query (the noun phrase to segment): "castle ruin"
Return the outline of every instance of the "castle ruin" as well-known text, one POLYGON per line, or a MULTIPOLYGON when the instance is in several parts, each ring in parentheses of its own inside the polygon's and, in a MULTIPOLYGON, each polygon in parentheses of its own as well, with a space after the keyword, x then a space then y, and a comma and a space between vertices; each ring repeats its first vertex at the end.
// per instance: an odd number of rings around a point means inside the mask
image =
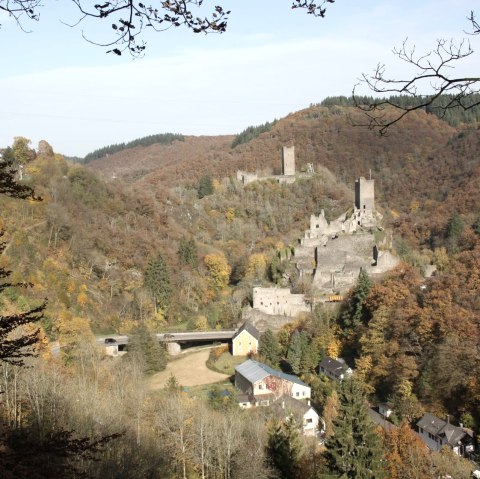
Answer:
POLYGON ((355 181, 355 202, 352 209, 344 213, 335 220, 328 222, 322 209, 321 215, 311 215, 310 222, 310 229, 305 232, 304 238, 300 240, 300 245, 295 249, 296 265, 301 277, 312 277, 312 287, 317 291, 328 293, 345 291, 354 285, 359 273, 362 268, 372 275, 386 272, 397 264, 398 260, 389 251, 380 249, 375 237, 375 231, 382 231, 381 223, 382 215, 375 210, 374 187, 374 180, 361 177, 355 181))
MULTIPOLYGON (((365 269, 370 275, 382 274, 396 266, 398 260, 388 249, 388 245, 385 239, 380 243, 374 233, 380 233, 378 237, 385 235, 381 226, 382 215, 375 209, 374 188, 374 180, 361 177, 355 181, 355 201, 352 208, 330 223, 326 218, 323 209, 320 215, 311 215, 309 228, 295 249, 294 255, 296 268, 301 278, 310 279, 316 301, 326 301, 332 295, 341 294, 354 286, 361 270, 365 269)), ((253 291, 253 308, 249 318, 255 322, 262 322, 272 327, 272 321, 279 326, 289 317, 293 317, 302 312, 311 311, 311 305, 306 303, 304 294, 292 294, 289 288, 271 288, 255 287, 253 291)))
MULTIPOLYGON (((266 180, 274 180, 281 184, 291 184, 295 182, 297 176, 295 160, 295 146, 282 146, 282 175, 275 175, 259 176, 258 173, 254 173, 238 170, 236 174, 237 181, 238 181, 244 185, 257 181, 266 180)), ((314 168, 312 163, 308 163, 306 169, 306 173, 299 173, 298 176, 305 177, 311 177, 314 173, 314 168)))

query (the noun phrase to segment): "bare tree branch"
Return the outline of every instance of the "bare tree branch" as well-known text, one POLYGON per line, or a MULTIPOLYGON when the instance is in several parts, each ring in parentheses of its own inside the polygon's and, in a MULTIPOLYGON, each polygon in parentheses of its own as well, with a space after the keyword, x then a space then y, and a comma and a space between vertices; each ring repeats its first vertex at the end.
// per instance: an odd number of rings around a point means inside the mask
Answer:
POLYGON ((17 24, 23 31, 28 32, 23 26, 22 22, 21 24, 22 17, 26 17, 31 20, 38 21, 39 19, 39 15, 36 10, 37 8, 41 6, 41 0, 4 0, 0 2, 0 10, 9 14, 9 16, 13 18, 17 24))
MULTIPOLYGON (((404 41, 401 48, 392 51, 402 61, 415 68, 416 72, 413 77, 405 79, 395 79, 387 77, 385 71, 385 65, 379 64, 371 75, 363 73, 359 83, 353 89, 352 95, 356 106, 365 113, 367 121, 361 125, 378 131, 381 135, 385 135, 390 127, 402 119, 409 113, 433 105, 445 114, 447 110, 458 107, 467 110, 479 105, 479 101, 469 101, 473 94, 480 93, 480 77, 474 76, 451 76, 456 64, 474 53, 469 41, 464 39, 457 43, 443 39, 438 39, 435 49, 425 54, 418 54, 414 46, 409 49, 407 40, 404 41), (356 93, 359 85, 366 86, 371 92, 386 96, 366 105, 362 103, 356 93), (415 99, 411 106, 406 106, 404 102, 399 102, 387 97, 391 95, 400 95, 415 99), (444 102, 439 102, 440 97, 444 102)), ((472 25, 472 35, 480 34, 480 29, 472 11, 468 18, 472 25)))
POLYGON ((133 56, 142 56, 145 49, 145 42, 139 40, 142 32, 147 28, 159 32, 174 27, 184 26, 196 33, 222 33, 226 30, 229 11, 225 11, 221 6, 215 6, 209 17, 194 16, 192 9, 201 7, 204 0, 165 0, 160 2, 159 8, 132 0, 117 0, 92 6, 86 5, 83 0, 72 0, 81 12, 82 16, 74 26, 88 18, 104 19, 108 18, 112 21, 111 25, 114 35, 112 40, 104 43, 91 40, 82 32, 83 37, 91 43, 102 46, 116 46, 108 51, 120 55, 126 50, 133 56))
POLYGON ((294 0, 291 7, 293 9, 306 9, 308 14, 318 17, 325 17, 326 9, 325 5, 328 3, 334 3, 336 0, 325 0, 319 3, 313 0, 294 0))
MULTIPOLYGON (((114 47, 106 52, 120 55, 127 50, 134 57, 143 56, 146 46, 141 36, 145 29, 161 32, 174 27, 185 27, 196 33, 222 33, 226 31, 229 11, 225 11, 223 7, 219 5, 214 6, 213 10, 207 17, 199 13, 205 0, 160 0, 154 3, 147 4, 137 0, 114 0, 96 3, 85 0, 69 0, 76 5, 80 14, 80 18, 72 24, 64 23, 71 27, 75 27, 90 18, 102 20, 108 19, 111 23, 106 28, 111 29, 112 37, 107 41, 98 41, 89 37, 83 30, 82 35, 87 42, 104 47, 114 47)), ((6 12, 13 17, 23 31, 23 26, 20 21, 23 15, 33 20, 39 20, 38 9, 43 6, 40 0, 0 0, 0 11, 6 12)), ((312 0, 292 0, 291 9, 303 9, 315 17, 324 17, 326 12, 325 4, 332 3, 336 0, 323 0, 319 2, 312 0)))

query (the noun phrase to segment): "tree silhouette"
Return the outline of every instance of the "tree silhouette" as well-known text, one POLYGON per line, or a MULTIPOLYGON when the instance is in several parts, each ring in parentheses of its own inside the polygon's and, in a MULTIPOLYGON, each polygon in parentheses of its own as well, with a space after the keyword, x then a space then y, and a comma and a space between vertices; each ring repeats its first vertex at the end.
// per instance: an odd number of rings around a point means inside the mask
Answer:
MULTIPOLYGON (((85 40, 96 45, 112 48, 106 52, 121 55, 126 51, 133 56, 143 56, 146 46, 141 34, 146 30, 160 32, 177 27, 184 27, 195 33, 222 33, 226 31, 229 12, 219 5, 214 6, 213 10, 208 16, 202 16, 202 8, 203 0, 169 0, 148 4, 132 0, 117 0, 109 2, 95 3, 84 0, 70 0, 78 8, 80 15, 78 20, 72 27, 79 25, 87 19, 98 19, 110 29, 111 35, 110 39, 105 42, 99 42, 88 38, 82 33, 85 40), (103 22, 106 18, 110 22, 103 22)), ((25 29, 22 22, 24 18, 37 21, 40 19, 39 9, 43 6, 40 0, 0 0, 0 11, 4 11, 14 18, 20 28, 25 29)), ((315 17, 324 17, 326 12, 325 4, 334 2, 336 0, 324 0, 318 3, 312 0, 292 0, 291 9, 303 9, 315 17)))
MULTIPOLYGON (((400 79, 387 77, 385 64, 378 64, 373 74, 363 74, 360 83, 353 88, 353 96, 356 106, 365 113, 367 121, 362 125, 377 130, 382 135, 386 134, 389 128, 413 111, 433 107, 444 114, 452 109, 459 109, 468 110, 480 105, 480 101, 473 97, 480 92, 480 76, 455 76, 454 68, 458 63, 474 54, 469 41, 465 39, 458 42, 452 40, 438 39, 435 48, 426 53, 418 53, 414 46, 409 46, 406 39, 400 48, 395 48, 393 52, 399 59, 415 69, 416 73, 411 77, 400 79), (376 94, 380 94, 385 96, 366 104, 356 93, 358 85, 363 85, 376 94), (414 98, 415 102, 407 103, 402 100, 402 96, 414 98), (393 95, 402 95, 397 98, 393 95)), ((471 25, 470 35, 480 35, 480 28, 473 10, 467 18, 471 25)))
MULTIPOLYGON (((15 334, 19 328, 36 323, 43 317, 43 313, 46 306, 46 301, 42 304, 25 312, 4 315, 0 313, 0 360, 9 363, 19 365, 23 364, 23 358, 35 354, 32 348, 38 339, 38 330, 23 333, 19 335, 15 334)), ((19 184, 16 180, 16 169, 13 163, 13 157, 7 149, 0 160, 0 194, 13 198, 20 199, 25 199, 29 198, 36 201, 41 199, 35 196, 33 189, 26 185, 19 184)), ((12 283, 8 281, 11 271, 7 270, 4 266, 0 266, 0 297, 7 288, 17 287, 21 287, 25 288, 31 286, 27 283, 12 283)), ((0 255, 2 254, 6 246, 4 242, 0 242, 0 255)), ((0 231, 0 240, 4 233, 0 231)))

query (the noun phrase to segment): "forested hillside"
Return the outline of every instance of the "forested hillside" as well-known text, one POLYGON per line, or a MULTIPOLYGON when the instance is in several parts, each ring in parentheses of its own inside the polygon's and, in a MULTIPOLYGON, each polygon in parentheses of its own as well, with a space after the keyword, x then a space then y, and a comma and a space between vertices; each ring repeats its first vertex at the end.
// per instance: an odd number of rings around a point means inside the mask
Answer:
POLYGON ((360 427, 379 474, 394 478, 413 470, 425 479, 455 473, 467 479, 472 466, 447 453, 429 455, 412 439, 408 446, 401 442, 425 410, 479 431, 480 419, 479 347, 480 229, 480 131, 475 123, 453 127, 430 113, 416 112, 384 138, 352 124, 361 120, 353 108, 331 104, 294 113, 232 147, 233 137, 191 137, 119 151, 85 166, 69 163, 44 141, 35 150, 20 136, 2 155, 10 160, 18 182, 31 186, 43 201, 22 200, 0 195, 0 226, 6 246, 0 256, 0 267, 12 271, 10 282, 32 286, 0 289, 1 315, 14 315, 48 300, 41 323, 40 357, 27 359, 30 369, 1 362, 2 417, 4 430, 0 458, 14 477, 130 477, 317 478, 336 472, 335 437, 348 436, 348 418, 341 412, 356 407, 360 418, 366 417, 365 402, 391 401, 395 406, 395 421, 405 433, 378 436, 365 421, 360 427), (240 324, 242 307, 250 304, 253 285, 283 285, 299 293, 309 290, 288 258, 308 225, 310 214, 324 212, 331 220, 352 206, 354 178, 371 172, 375 182, 377 206, 394 238, 394 249, 404 262, 374 283, 364 273, 339 307, 320 305, 291 324, 265 334, 257 359, 299 376, 312 387, 312 402, 328 424, 326 450, 301 441, 295 428, 260 411, 239 411, 233 395, 222 396, 216 388, 207 393, 184 392, 173 377, 164 391, 149 392, 145 378, 166 366, 167 356, 150 334, 154 332, 232 328, 240 324), (271 180, 242 185, 235 180, 236 169, 280 173, 282 145, 295 145, 298 171, 313 163, 316 173, 286 186, 271 180), (318 363, 326 356, 343 356, 354 369, 358 385, 342 387, 317 374, 318 363), (130 350, 123 359, 103 359, 92 339, 96 333, 130 335, 130 350), (432 279, 423 276, 433 265, 438 270, 432 279), (53 357, 51 345, 57 340, 61 347, 53 357), (288 462, 284 462, 285 446, 292 447, 288 462), (418 459, 412 467, 410 452, 418 459), (25 454, 35 444, 35 454, 25 454))

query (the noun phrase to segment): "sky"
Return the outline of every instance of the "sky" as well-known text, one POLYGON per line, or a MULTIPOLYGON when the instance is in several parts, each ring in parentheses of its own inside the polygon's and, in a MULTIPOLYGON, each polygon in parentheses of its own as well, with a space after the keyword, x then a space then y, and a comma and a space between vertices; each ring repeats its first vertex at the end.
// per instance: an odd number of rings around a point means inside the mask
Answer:
MULTIPOLYGON (((325 19, 315 18, 301 10, 290 10, 291 0, 205 0, 202 8, 206 15, 217 3, 231 11, 226 34, 202 35, 180 28, 146 35, 147 48, 144 58, 134 60, 126 53, 120 57, 106 53, 107 48, 90 43, 83 38, 99 43, 110 37, 111 20, 84 21, 73 27, 80 17, 71 0, 45 0, 38 22, 23 20, 21 29, 9 16, 0 15, 0 147, 11 146, 14 136, 24 136, 32 140, 33 148, 41 139, 48 141, 57 152, 70 156, 82 156, 98 148, 153 134, 169 132, 196 135, 236 134, 248 127, 281 118, 330 96, 349 95, 363 72, 372 72, 378 63, 386 64, 388 75, 405 78, 411 72, 391 52, 405 40, 419 52, 430 51, 438 38, 461 40, 470 27, 466 18, 474 6, 473 0, 340 0, 328 5, 325 19)), ((480 37, 468 37, 476 53, 456 69, 455 74, 480 75, 480 37)), ((86 0, 84 4, 94 4, 95 0, 86 0)))

